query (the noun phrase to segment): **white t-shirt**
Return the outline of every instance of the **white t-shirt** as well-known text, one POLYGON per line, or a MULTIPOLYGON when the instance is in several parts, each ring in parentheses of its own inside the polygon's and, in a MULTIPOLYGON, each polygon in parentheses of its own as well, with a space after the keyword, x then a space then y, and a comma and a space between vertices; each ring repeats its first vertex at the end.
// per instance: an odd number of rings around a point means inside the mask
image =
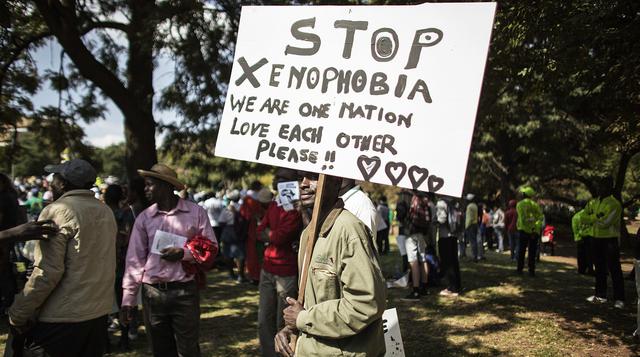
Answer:
POLYGON ((206 210, 210 223, 212 227, 217 227, 220 225, 219 221, 219 217, 224 208, 223 201, 215 197, 212 197, 202 202, 201 206, 206 210))
POLYGON ((350 212, 364 223, 372 234, 375 243, 378 229, 378 213, 375 206, 367 194, 362 191, 359 186, 355 186, 343 195, 340 197, 344 202, 344 208, 350 212))

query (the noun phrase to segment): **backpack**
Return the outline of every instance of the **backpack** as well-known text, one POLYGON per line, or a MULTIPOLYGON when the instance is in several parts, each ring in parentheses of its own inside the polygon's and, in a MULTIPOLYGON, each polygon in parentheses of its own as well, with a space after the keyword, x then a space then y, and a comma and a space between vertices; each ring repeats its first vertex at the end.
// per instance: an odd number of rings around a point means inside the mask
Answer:
POLYGON ((411 227, 411 233, 427 233, 431 222, 431 217, 429 205, 429 201, 428 197, 416 195, 414 194, 411 201, 411 206, 409 210, 408 220, 409 220, 411 227))

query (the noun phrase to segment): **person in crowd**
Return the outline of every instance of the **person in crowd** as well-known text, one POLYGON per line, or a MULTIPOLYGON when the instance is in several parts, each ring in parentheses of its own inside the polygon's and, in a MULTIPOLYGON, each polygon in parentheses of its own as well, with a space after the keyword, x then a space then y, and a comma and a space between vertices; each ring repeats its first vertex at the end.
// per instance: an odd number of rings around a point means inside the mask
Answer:
POLYGON ((439 199, 436 204, 436 210, 434 226, 439 256, 440 258, 441 274, 447 278, 447 288, 441 291, 439 295, 446 296, 458 296, 461 288, 459 263, 457 252, 457 236, 462 233, 462 213, 453 204, 452 206, 443 199, 439 199))
POLYGON ((343 178, 340 192, 341 196, 340 197, 344 203, 344 208, 360 219, 371 232, 374 239, 374 243, 376 245, 378 220, 377 218, 378 214, 375 206, 367 194, 363 191, 359 185, 356 185, 355 180, 351 179, 343 178))
POLYGON ((126 201, 131 212, 134 217, 134 219, 147 208, 151 205, 145 195, 145 181, 143 177, 139 176, 134 176, 129 184, 127 192, 127 197, 126 201))
POLYGON ((597 196, 588 202, 585 208, 585 219, 587 223, 592 225, 592 249, 595 268, 595 295, 586 298, 589 302, 602 303, 607 302, 607 272, 611 275, 613 285, 614 307, 623 309, 625 297, 623 276, 621 268, 619 242, 622 217, 622 206, 619 200, 613 196, 613 181, 611 177, 606 177, 600 184, 597 196))
POLYGON ((481 237, 478 233, 478 205, 474 202, 475 196, 470 193, 466 195, 467 202, 465 217, 465 238, 467 242, 470 242, 474 261, 476 262, 482 259, 484 255, 483 253, 484 249, 481 237))
POLYGON ((572 219, 572 230, 575 243, 576 241, 578 272, 580 274, 588 274, 588 261, 591 261, 587 256, 588 251, 585 246, 585 243, 583 239, 583 235, 585 231, 586 226, 583 218, 585 213, 584 208, 575 213, 572 219))
POLYGON ((259 252, 262 252, 262 243, 257 238, 257 234, 256 230, 259 222, 264 214, 264 209, 262 203, 258 201, 257 194, 263 186, 259 181, 255 181, 250 184, 250 189, 244 198, 239 211, 240 216, 246 226, 246 232, 242 238, 246 245, 245 250, 246 254, 245 264, 247 277, 253 284, 257 285, 260 277, 261 270, 259 252))
POLYGON ((427 195, 422 192, 414 191, 412 198, 408 216, 409 228, 409 235, 406 239, 406 246, 407 256, 411 272, 412 288, 411 292, 401 300, 408 301, 419 301, 420 297, 427 294, 426 286, 428 282, 429 269, 426 254, 427 245, 431 228, 432 213, 429 206, 429 199, 427 195))
POLYGON ((216 237, 221 237, 221 230, 222 228, 219 222, 220 215, 225 208, 223 202, 222 198, 222 194, 214 191, 205 200, 201 202, 201 206, 207 211, 208 216, 216 237))
POLYGON ((492 251, 494 246, 495 240, 494 242, 493 219, 493 212, 491 209, 490 205, 487 203, 482 205, 482 226, 484 226, 483 242, 486 242, 488 250, 492 251))
MULTIPOLYGON (((287 211, 274 200, 268 203, 266 211, 257 230, 259 239, 265 243, 264 257, 260 279, 259 290, 260 297, 258 315, 258 331, 262 356, 276 356, 274 340, 276 333, 284 327, 283 310, 287 306, 286 297, 290 296, 297 297, 297 266, 296 253, 293 248, 293 243, 299 239, 302 228, 302 220, 300 212, 295 209, 287 211)), ((277 183, 297 180, 297 171, 284 168, 277 168, 273 182, 273 189, 277 191, 277 183)), ((269 189, 263 188, 262 192, 269 189)))
POLYGON ((408 221, 412 195, 411 191, 403 188, 398 195, 398 199, 396 205, 396 219, 398 223, 398 234, 396 237, 396 241, 402 260, 402 272, 403 274, 409 270, 408 256, 406 249, 406 239, 409 235, 410 222, 408 221))
POLYGON ((504 224, 505 222, 505 227, 508 238, 511 260, 514 261, 517 259, 517 254, 518 250, 519 242, 517 227, 517 212, 516 208, 517 200, 509 200, 508 205, 507 211, 505 213, 504 224))
POLYGON ((494 235, 497 241, 497 252, 502 253, 504 250, 504 239, 505 219, 505 215, 502 209, 496 204, 493 210, 492 220, 493 228, 494 235))
POLYGON ((535 192, 530 186, 526 186, 520 189, 522 199, 516 204, 517 216, 517 225, 519 240, 519 246, 517 268, 517 273, 522 274, 524 266, 525 253, 528 247, 528 267, 530 276, 535 276, 536 259, 536 255, 543 217, 542 209, 533 199, 535 192))
POLYGON ((200 356, 199 337, 200 308, 197 278, 200 276, 188 267, 204 263, 189 247, 189 242, 198 237, 207 241, 213 249, 210 259, 217 253, 217 243, 206 212, 197 204, 180 198, 174 194, 174 190, 181 190, 184 186, 178 179, 174 170, 163 164, 155 164, 149 171, 138 170, 139 174, 145 178, 145 192, 148 198, 153 204, 142 212, 136 219, 131 235, 126 258, 126 266, 123 281, 123 295, 121 311, 121 323, 128 323, 136 302, 137 291, 142 285, 146 332, 150 335, 151 348, 154 356, 200 356))
POLYGON ((107 315, 111 312, 113 303, 113 286, 115 278, 115 241, 117 226, 113 215, 108 207, 96 199, 89 189, 96 178, 96 170, 87 162, 80 159, 73 159, 62 164, 45 166, 45 171, 55 174, 51 185, 55 201, 45 208, 38 219, 42 221, 52 220, 59 229, 59 233, 45 240, 36 241, 34 270, 22 292, 18 294, 9 311, 10 323, 15 339, 24 341, 24 350, 33 355, 41 355, 67 357, 101 356, 106 348, 107 315))
MULTIPOLYGON (((130 235, 135 219, 130 207, 122 208, 121 204, 124 198, 124 193, 122 187, 117 184, 110 184, 105 191, 104 200, 105 204, 112 210, 118 229, 116 236, 116 253, 115 286, 116 302, 120 309, 123 295, 122 286, 125 268, 126 256, 128 248, 130 235)), ((119 324, 114 320, 109 330, 119 328, 121 333, 119 346, 124 349, 129 349, 129 325, 119 324)))
MULTIPOLYGON (((0 231, 4 231, 15 227, 21 223, 24 223, 24 217, 21 217, 18 202, 18 195, 10 178, 5 175, 0 173, 0 231)), ((0 244, 0 314, 5 314, 6 310, 13 302, 14 296, 17 291, 16 277, 13 272, 13 268, 10 257, 13 247, 13 243, 7 242, 0 244)))
POLYGON ((383 195, 380 199, 377 208, 377 213, 381 220, 378 227, 377 234, 377 246, 381 255, 386 255, 389 251, 389 233, 390 229, 389 212, 389 208, 387 204, 387 198, 383 195))
MULTIPOLYGON (((127 191, 126 202, 128 208, 133 218, 134 222, 140 213, 150 206, 150 204, 145 195, 145 181, 142 176, 136 175, 130 180, 127 191)), ((140 318, 138 308, 142 303, 141 291, 139 290, 137 295, 136 304, 131 312, 131 319, 126 327, 128 331, 128 336, 129 340, 135 340, 138 336, 138 327, 140 323, 140 318)), ((127 246, 122 248, 125 254, 125 259, 128 249, 128 244, 129 240, 127 238, 127 246)), ((121 304, 121 297, 118 303, 121 304)), ((120 291, 122 288, 120 285, 120 291)))
MULTIPOLYGON (((384 279, 378 261, 371 232, 364 224, 349 211, 343 208, 341 199, 337 199, 332 209, 323 221, 318 239, 310 259, 310 268, 305 291, 304 306, 294 298, 286 298, 289 305, 284 312, 285 327, 275 337, 276 351, 286 357, 315 355, 320 356, 383 356, 385 352, 382 315, 385 308, 386 292, 384 279), (295 351, 289 346, 291 335, 299 333, 295 351)), ((314 206, 318 174, 306 173, 300 185, 302 205, 308 207, 314 206)), ((302 267, 306 247, 308 230, 301 234, 301 243, 297 266, 302 267)))
POLYGON ((245 276, 246 241, 242 239, 246 236, 246 222, 239 213, 240 207, 239 201, 241 193, 237 190, 229 190, 225 196, 227 201, 223 210, 219 216, 218 221, 222 227, 220 241, 221 239, 223 256, 227 259, 226 263, 230 278, 240 283, 244 283, 248 281, 245 276), (238 275, 234 271, 234 267, 237 267, 238 275))

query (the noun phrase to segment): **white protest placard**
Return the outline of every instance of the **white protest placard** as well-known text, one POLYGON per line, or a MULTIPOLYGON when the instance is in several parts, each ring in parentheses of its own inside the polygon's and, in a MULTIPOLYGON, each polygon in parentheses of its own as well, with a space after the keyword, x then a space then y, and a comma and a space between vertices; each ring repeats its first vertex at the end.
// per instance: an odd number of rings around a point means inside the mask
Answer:
POLYGON ((215 150, 217 156, 297 169, 461 197, 496 4, 492 3, 433 3, 411 6, 243 6, 230 82, 215 150))
POLYGON ((161 251, 166 248, 175 247, 183 247, 187 241, 187 237, 182 236, 167 232, 159 230, 157 230, 155 234, 151 249, 151 253, 161 255, 161 251))
POLYGON ((398 317, 396 308, 384 310, 382 318, 383 320, 383 326, 386 350, 385 357, 403 357, 405 356, 403 343, 400 330, 398 317))

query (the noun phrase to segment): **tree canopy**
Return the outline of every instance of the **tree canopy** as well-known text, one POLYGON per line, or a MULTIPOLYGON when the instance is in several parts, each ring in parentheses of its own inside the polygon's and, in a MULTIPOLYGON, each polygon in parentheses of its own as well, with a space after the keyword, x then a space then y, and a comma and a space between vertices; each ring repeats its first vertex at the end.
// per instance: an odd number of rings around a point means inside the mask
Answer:
MULTIPOLYGON (((212 181, 240 181, 249 173, 260 176, 268 167, 212 157, 232 62, 241 6, 262 1, 152 1, 92 0, 62 1, 6 1, 0 9, 0 118, 3 130, 10 129, 22 117, 37 118, 43 136, 54 134, 65 139, 53 151, 71 147, 88 155, 96 155, 84 146, 79 121, 91 122, 105 116, 105 98, 114 102, 124 115, 126 145, 124 151, 126 172, 151 166, 157 159, 155 137, 156 129, 164 132, 165 140, 160 147, 160 158, 179 167, 192 185, 209 187, 212 181), (60 70, 39 73, 31 54, 48 41, 56 41, 63 50, 60 70), (34 108, 31 97, 46 83, 59 93, 60 103, 57 107, 34 108), (154 88, 153 75, 160 60, 174 64, 171 83, 163 88, 154 88), (178 124, 158 123, 153 111, 165 110, 178 113, 178 124)), ((640 3, 633 0, 559 2, 546 0, 527 2, 506 0, 499 2, 485 75, 468 169, 465 190, 488 198, 506 200, 523 184, 532 184, 546 197, 575 204, 589 198, 596 189, 600 178, 611 174, 615 181, 615 191, 627 206, 637 201, 640 194, 639 164, 640 135, 640 3)), ((362 1, 270 1, 267 3, 358 4, 362 1)), ((384 0, 368 2, 374 4, 411 4, 419 1, 384 0)))

